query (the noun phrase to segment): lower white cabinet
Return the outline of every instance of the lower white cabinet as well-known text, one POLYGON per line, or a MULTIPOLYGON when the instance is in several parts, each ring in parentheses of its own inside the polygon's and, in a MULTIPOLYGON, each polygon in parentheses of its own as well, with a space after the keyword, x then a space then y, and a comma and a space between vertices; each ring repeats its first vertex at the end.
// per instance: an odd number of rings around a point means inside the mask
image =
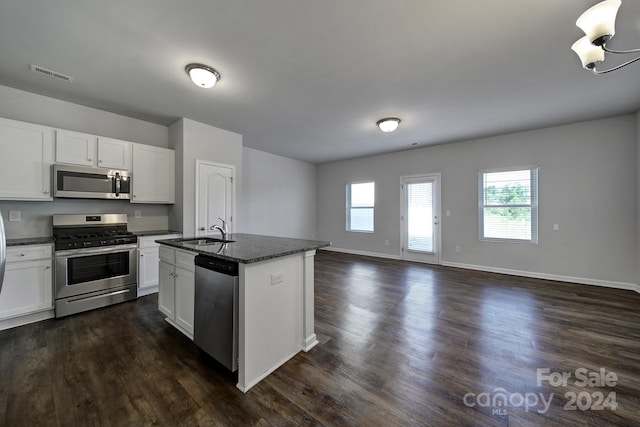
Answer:
POLYGON ((155 240, 179 238, 182 234, 162 234, 164 235, 143 236, 138 239, 138 297, 147 295, 158 292, 159 278, 159 270, 158 266, 159 258, 159 245, 155 240))
POLYGON ((50 244, 36 245, 12 246, 7 248, 6 269, 2 289, 0 293, 0 330, 29 323, 35 321, 54 317, 53 302, 52 250, 50 244))
POLYGON ((176 249, 172 249, 162 245, 159 250, 159 293, 158 298, 159 310, 166 315, 166 321, 193 340, 193 330, 195 298, 195 270, 194 259, 197 253, 176 249))

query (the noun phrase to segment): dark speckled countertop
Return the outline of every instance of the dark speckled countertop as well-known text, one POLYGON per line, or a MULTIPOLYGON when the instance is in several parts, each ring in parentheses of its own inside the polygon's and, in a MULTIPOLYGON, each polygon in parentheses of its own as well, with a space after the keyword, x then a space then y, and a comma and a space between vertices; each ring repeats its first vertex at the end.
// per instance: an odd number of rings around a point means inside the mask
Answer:
POLYGON ((190 240, 198 239, 198 237, 173 239, 156 240, 157 243, 195 252, 200 254, 228 260, 246 264, 253 263, 316 249, 329 246, 331 242, 288 238, 250 234, 238 233, 227 235, 227 239, 235 241, 227 244, 218 243, 203 245, 197 245, 185 243, 190 240))
POLYGON ((158 235, 177 234, 181 234, 181 232, 179 231, 167 230, 148 230, 144 231, 132 231, 136 236, 141 237, 158 235))
POLYGON ((50 236, 46 237, 25 238, 11 239, 7 239, 6 243, 7 247, 16 246, 30 245, 43 244, 48 244, 53 243, 53 237, 50 236))

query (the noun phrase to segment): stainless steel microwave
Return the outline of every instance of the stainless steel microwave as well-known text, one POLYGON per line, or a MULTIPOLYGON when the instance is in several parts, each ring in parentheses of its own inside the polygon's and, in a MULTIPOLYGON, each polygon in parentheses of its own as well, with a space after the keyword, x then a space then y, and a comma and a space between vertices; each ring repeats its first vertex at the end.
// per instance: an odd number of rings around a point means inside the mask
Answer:
POLYGON ((124 171, 101 168, 61 165, 57 164, 53 166, 54 197, 65 198, 113 199, 131 199, 131 187, 132 179, 129 171, 124 171))

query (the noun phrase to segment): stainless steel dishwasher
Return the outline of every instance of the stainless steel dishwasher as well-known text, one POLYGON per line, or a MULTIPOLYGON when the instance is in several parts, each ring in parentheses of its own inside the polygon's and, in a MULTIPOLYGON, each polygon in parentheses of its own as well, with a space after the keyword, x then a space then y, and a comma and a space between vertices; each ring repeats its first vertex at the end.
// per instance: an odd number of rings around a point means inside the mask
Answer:
POLYGON ((238 263, 208 256, 198 255, 195 259, 195 297, 194 340, 195 344, 227 368, 233 372, 237 370, 238 364, 238 263))

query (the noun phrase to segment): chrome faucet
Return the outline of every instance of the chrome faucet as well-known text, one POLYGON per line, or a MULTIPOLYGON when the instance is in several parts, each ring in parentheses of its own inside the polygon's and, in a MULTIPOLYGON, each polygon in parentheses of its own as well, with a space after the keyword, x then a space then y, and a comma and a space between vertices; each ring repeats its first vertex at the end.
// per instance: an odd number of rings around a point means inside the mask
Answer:
POLYGON ((226 240, 227 231, 226 226, 226 221, 225 221, 221 218, 217 218, 221 220, 222 224, 222 226, 216 224, 210 228, 212 231, 219 230, 221 234, 222 239, 225 240, 226 240))

